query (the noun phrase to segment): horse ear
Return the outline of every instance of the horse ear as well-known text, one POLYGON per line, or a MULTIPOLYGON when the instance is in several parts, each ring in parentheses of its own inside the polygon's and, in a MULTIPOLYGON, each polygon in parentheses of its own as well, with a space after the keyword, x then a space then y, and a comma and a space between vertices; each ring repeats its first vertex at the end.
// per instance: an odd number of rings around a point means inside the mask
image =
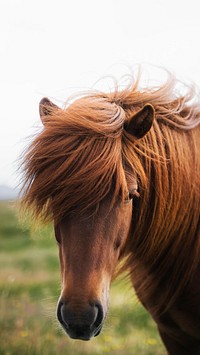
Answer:
POLYGON ((45 97, 40 101, 39 106, 39 111, 41 120, 44 125, 45 125, 46 121, 45 117, 48 115, 48 116, 51 115, 53 110, 55 109, 59 109, 59 107, 50 101, 48 98, 45 97))
POLYGON ((155 112, 154 107, 150 104, 146 104, 145 106, 131 117, 130 121, 126 123, 125 128, 126 131, 130 134, 139 139, 146 135, 150 129, 152 125, 155 116, 155 112))

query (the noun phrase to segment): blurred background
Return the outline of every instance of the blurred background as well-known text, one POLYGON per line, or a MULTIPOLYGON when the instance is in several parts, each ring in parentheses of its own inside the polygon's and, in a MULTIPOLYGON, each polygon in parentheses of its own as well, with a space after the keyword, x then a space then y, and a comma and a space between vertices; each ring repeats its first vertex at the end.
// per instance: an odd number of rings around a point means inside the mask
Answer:
POLYGON ((33 135, 41 126, 37 105, 43 96, 47 96, 61 106, 68 96, 76 92, 94 87, 108 90, 112 84, 108 76, 113 76, 118 79, 124 75, 137 71, 137 65, 142 64, 145 69, 144 83, 163 81, 163 75, 157 66, 166 68, 188 83, 193 81, 200 87, 200 43, 199 0, 186 1, 182 0, 137 0, 56 0, 0 0, 0 94, 1 110, 0 119, 1 124, 0 137, 0 354, 73 354, 100 354, 104 353, 117 354, 163 354, 164 351, 153 323, 136 299, 128 283, 119 281, 112 287, 111 312, 104 330, 101 336, 87 344, 68 340, 58 327, 55 318, 55 309, 60 287, 57 251, 50 226, 33 232, 28 225, 19 223, 17 215, 18 208, 15 202, 19 187, 21 176, 18 170, 20 156, 33 135))

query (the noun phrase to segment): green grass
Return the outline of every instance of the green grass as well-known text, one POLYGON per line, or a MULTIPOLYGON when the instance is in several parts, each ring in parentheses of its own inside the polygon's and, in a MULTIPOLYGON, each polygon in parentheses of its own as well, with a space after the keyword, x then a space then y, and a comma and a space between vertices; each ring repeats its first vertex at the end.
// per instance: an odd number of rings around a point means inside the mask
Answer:
POLYGON ((60 277, 57 247, 50 227, 37 232, 31 233, 29 227, 20 225, 17 219, 16 209, 10 203, 0 203, 0 355, 71 355, 97 354, 134 355, 162 355, 166 353, 162 345, 153 321, 137 300, 130 285, 124 281, 116 281, 111 287, 111 308, 105 326, 100 336, 88 342, 77 341, 69 339, 60 328, 56 319, 56 305, 60 290, 60 277))

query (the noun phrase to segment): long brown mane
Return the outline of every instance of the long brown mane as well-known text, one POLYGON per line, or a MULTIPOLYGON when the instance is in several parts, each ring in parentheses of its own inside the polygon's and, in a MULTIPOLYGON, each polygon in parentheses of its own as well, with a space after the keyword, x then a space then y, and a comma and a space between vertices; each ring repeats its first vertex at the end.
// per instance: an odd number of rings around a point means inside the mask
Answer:
POLYGON ((199 139, 200 103, 195 101, 195 94, 191 88, 185 95, 177 95, 175 89, 175 80, 171 77, 165 85, 156 89, 140 90, 137 82, 123 90, 116 90, 111 93, 93 92, 77 99, 64 110, 54 109, 50 112, 43 129, 30 146, 24 158, 25 179, 23 189, 23 206, 32 208, 33 215, 44 220, 58 220, 70 213, 80 213, 93 206, 97 208, 102 199, 113 189, 113 200, 121 193, 128 191, 125 177, 125 169, 131 169, 137 178, 140 191, 140 200, 138 209, 134 211, 132 234, 127 243, 123 256, 128 256, 124 268, 131 273, 135 273, 136 260, 142 260, 149 270, 149 277, 141 284, 143 289, 151 289, 152 276, 154 284, 164 285, 167 277, 171 276, 170 284, 161 303, 166 305, 168 299, 173 301, 188 282, 198 262, 200 243, 198 238, 200 189, 199 185, 200 167, 199 160, 199 139), (136 140, 127 133, 124 127, 134 112, 143 107, 147 102, 155 107, 156 118, 150 132, 142 139, 136 140))

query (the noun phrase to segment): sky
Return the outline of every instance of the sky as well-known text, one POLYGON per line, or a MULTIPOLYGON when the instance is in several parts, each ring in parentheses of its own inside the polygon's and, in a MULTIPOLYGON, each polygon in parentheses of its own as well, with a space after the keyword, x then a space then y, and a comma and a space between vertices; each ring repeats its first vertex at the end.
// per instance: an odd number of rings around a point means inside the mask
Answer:
MULTIPOLYGON (((1 105, 0 118, 0 185, 7 185, 14 187, 19 184, 20 176, 17 170, 19 163, 19 158, 30 140, 31 136, 41 127, 38 108, 38 104, 42 97, 47 96, 62 106, 68 96, 78 91, 91 88, 99 79, 108 75, 113 75, 118 79, 123 75, 130 74, 130 68, 134 71, 138 64, 148 65, 148 76, 153 80, 160 75, 155 66, 164 67, 176 74, 182 81, 195 82, 200 88, 200 37, 199 0, 100 0, 0 0, 0 101, 1 105)), ((110 84, 105 79, 102 84, 106 90, 110 84)))

